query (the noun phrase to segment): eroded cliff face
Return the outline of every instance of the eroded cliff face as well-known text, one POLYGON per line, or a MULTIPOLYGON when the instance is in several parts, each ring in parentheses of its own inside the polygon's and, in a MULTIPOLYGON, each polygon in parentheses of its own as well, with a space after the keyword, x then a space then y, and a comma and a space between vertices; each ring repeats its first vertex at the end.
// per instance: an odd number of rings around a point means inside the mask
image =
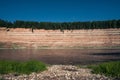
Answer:
POLYGON ((2 46, 6 48, 6 47, 10 48, 11 46, 15 47, 19 47, 34 48, 81 48, 104 47, 119 47, 120 45, 120 29, 102 29, 86 30, 72 30, 74 31, 69 30, 65 30, 62 32, 59 30, 34 30, 34 32, 33 32, 29 29, 23 29, 18 28, 14 29, 9 29, 9 31, 8 31, 5 29, 0 29, 0 47, 2 44, 2 46))

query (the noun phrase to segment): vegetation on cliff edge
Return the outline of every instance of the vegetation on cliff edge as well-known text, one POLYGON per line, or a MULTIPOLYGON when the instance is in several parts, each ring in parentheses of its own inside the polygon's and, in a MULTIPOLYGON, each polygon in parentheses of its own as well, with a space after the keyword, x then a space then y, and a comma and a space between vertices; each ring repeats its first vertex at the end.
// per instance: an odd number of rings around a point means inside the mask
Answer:
POLYGON ((80 22, 41 22, 27 21, 15 20, 17 21, 11 22, 0 19, 0 27, 13 28, 31 28, 33 32, 33 29, 39 29, 54 30, 58 30, 58 29, 62 31, 65 30, 72 30, 87 29, 101 29, 116 28, 120 28, 120 19, 118 20, 113 20, 99 21, 94 21, 80 22))

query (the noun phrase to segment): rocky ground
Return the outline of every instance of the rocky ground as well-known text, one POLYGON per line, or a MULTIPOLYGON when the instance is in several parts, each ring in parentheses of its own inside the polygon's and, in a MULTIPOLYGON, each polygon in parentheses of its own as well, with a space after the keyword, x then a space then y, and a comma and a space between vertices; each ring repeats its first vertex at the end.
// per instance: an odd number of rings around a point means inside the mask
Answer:
POLYGON ((103 75, 96 74, 92 74, 90 69, 83 68, 79 68, 75 66, 69 65, 51 65, 53 66, 49 66, 47 70, 39 73, 33 73, 29 75, 20 75, 12 74, 0 75, 0 80, 114 80, 111 78, 109 78, 103 75))

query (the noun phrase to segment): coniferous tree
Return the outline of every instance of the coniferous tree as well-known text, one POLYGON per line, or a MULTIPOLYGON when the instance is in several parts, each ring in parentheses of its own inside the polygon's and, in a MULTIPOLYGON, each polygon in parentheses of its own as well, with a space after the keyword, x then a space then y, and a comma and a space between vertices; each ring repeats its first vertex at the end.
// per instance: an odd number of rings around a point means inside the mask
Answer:
POLYGON ((82 29, 100 29, 115 28, 120 28, 120 20, 115 20, 101 21, 84 22, 65 22, 61 23, 55 22, 40 22, 26 21, 22 21, 18 20, 13 22, 10 22, 0 19, 0 27, 13 28, 24 28, 39 29, 44 29, 48 30, 53 29, 51 30, 56 30, 58 29, 62 31, 65 30, 72 30, 79 29, 77 30, 82 29))

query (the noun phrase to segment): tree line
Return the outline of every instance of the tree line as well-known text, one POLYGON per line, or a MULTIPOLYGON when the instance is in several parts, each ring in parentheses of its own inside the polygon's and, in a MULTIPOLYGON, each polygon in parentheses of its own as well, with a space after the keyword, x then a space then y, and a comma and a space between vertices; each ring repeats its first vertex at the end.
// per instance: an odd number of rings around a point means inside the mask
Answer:
POLYGON ((7 21, 0 19, 0 27, 13 28, 26 28, 39 29, 54 30, 58 30, 58 29, 62 31, 63 30, 71 30, 86 29, 101 29, 116 28, 120 28, 120 19, 118 20, 113 20, 99 21, 94 21, 80 22, 41 22, 27 21, 17 20, 13 22, 7 21))

